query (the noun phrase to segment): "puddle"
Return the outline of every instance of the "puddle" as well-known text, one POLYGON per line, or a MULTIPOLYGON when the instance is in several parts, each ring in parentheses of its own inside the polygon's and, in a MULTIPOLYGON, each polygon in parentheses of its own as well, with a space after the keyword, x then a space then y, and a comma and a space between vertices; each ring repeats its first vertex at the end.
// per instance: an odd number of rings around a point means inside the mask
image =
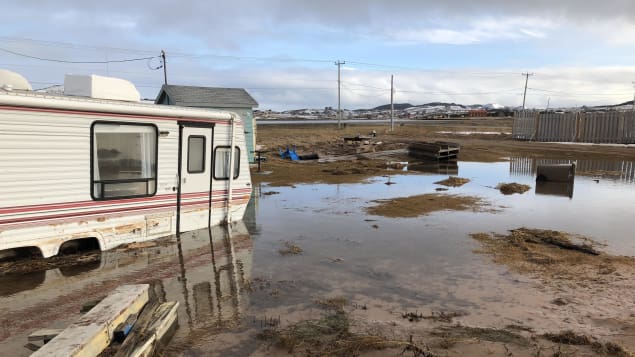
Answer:
POLYGON ((28 356, 29 351, 22 347, 31 331, 42 328, 61 328, 76 319, 83 303, 107 294, 121 283, 151 283, 160 298, 180 301, 179 326, 165 355, 287 355, 286 351, 269 350, 254 336, 272 324, 286 326, 299 319, 320 318, 323 313, 313 302, 328 297, 345 296, 354 317, 413 331, 432 322, 411 322, 400 317, 407 311, 461 313, 454 321, 472 326, 501 327, 512 325, 528 326, 541 333, 577 328, 604 337, 621 330, 623 319, 635 311, 635 289, 626 280, 600 289, 585 286, 573 291, 540 287, 533 278, 513 272, 472 251, 479 246, 468 234, 478 232, 499 232, 520 227, 550 229, 585 235, 605 244, 606 252, 635 256, 631 219, 635 208, 635 183, 632 163, 614 163, 586 168, 580 160, 574 186, 538 188, 534 180, 535 160, 513 159, 509 162, 489 163, 460 162, 449 166, 426 168, 433 172, 375 177, 363 184, 316 184, 274 188, 278 194, 259 194, 273 191, 265 185, 257 186, 245 220, 234 225, 230 231, 219 227, 183 235, 179 244, 153 247, 130 252, 103 252, 98 264, 64 271, 55 269, 22 276, 0 276, 0 355, 28 356), (447 173, 470 179, 469 183, 440 194, 479 196, 496 208, 496 212, 442 211, 412 218, 389 218, 365 213, 372 201, 435 193, 435 183, 448 177, 447 173), (526 193, 506 196, 494 187, 503 181, 530 185, 532 189, 526 193), (280 255, 279 250, 288 241, 303 249, 301 254, 280 255), (551 302, 559 297, 574 302, 560 307, 551 302))

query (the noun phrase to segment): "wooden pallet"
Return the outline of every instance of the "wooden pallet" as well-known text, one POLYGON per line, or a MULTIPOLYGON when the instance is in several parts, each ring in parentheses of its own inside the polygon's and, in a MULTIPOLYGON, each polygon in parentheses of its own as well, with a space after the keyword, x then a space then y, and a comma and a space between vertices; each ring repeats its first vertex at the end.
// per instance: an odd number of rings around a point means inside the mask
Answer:
POLYGON ((457 158, 461 147, 458 144, 449 142, 442 142, 438 141, 436 142, 416 142, 409 145, 408 150, 410 156, 426 159, 448 160, 457 158))

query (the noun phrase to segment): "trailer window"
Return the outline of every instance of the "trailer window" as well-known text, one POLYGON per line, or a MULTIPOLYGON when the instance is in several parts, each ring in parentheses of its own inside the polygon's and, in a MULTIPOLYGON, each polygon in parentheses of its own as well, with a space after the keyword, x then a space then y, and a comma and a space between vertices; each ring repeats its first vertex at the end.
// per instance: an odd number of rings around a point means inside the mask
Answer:
POLYGON ((205 170, 205 137, 192 135, 188 137, 188 155, 187 160, 188 173, 203 173, 205 170))
MULTIPOLYGON (((214 178, 220 180, 224 180, 229 179, 229 173, 230 167, 229 167, 231 151, 229 146, 220 146, 215 148, 214 155, 214 178)), ((234 153, 234 179, 238 178, 239 174, 240 164, 240 148, 235 146, 234 153)))
POLYGON ((91 156, 92 162, 92 198, 98 200, 151 196, 156 193, 157 165, 157 127, 149 124, 140 124, 105 122, 95 122, 92 126, 92 152, 91 156))

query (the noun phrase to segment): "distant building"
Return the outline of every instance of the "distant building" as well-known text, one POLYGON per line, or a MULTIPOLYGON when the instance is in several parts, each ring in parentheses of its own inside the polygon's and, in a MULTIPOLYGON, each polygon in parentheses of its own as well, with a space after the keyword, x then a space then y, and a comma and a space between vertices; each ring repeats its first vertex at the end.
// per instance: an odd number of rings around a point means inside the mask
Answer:
POLYGON ((163 85, 155 100, 155 104, 172 105, 191 107, 225 110, 233 112, 239 115, 243 122, 244 126, 246 143, 248 154, 249 162, 255 162, 253 152, 255 148, 256 138, 256 123, 254 118, 253 111, 258 105, 254 98, 245 90, 241 88, 226 88, 204 87, 173 85, 163 85))
POLYGON ((469 118, 470 117, 487 117, 488 115, 488 114, 487 110, 483 109, 472 109, 468 111, 469 118))

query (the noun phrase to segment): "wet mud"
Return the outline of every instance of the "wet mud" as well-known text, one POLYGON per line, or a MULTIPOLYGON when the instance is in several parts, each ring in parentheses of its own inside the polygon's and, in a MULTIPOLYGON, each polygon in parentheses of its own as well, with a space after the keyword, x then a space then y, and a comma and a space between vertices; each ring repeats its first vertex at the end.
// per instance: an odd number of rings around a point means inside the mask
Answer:
POLYGON ((438 211, 478 211, 493 210, 493 207, 485 200, 479 197, 447 194, 438 194, 425 194, 398 198, 370 201, 376 204, 365 209, 368 214, 379 216, 396 218, 399 217, 403 218, 423 216, 438 211))
POLYGON ((608 284, 616 280, 622 280, 635 274, 635 258, 604 253, 598 248, 602 245, 586 237, 574 235, 559 231, 523 228, 519 228, 510 231, 507 235, 491 233, 475 233, 470 236, 481 243, 482 248, 477 250, 478 253, 490 255, 496 263, 503 264, 513 270, 521 273, 528 274, 541 279, 546 283, 552 283, 574 285, 583 282, 594 284, 608 284))

